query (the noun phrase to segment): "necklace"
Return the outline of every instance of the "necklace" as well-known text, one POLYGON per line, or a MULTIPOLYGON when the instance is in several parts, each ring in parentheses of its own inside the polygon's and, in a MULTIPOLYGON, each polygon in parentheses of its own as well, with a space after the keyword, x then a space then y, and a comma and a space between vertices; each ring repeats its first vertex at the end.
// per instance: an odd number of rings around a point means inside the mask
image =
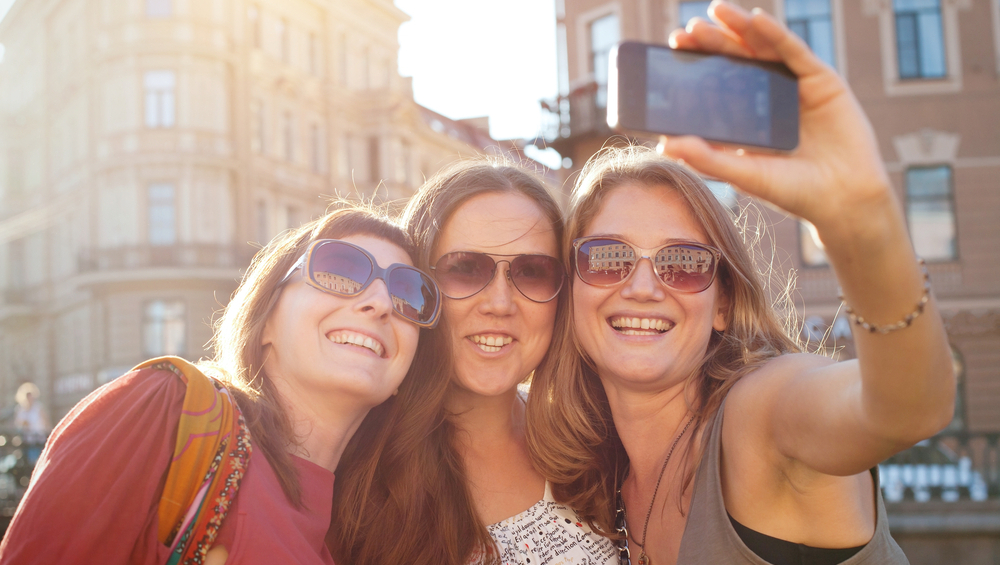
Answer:
MULTIPOLYGON (((647 538, 649 520, 654 507, 657 494, 668 464, 674 451, 680 440, 685 434, 693 421, 693 415, 687 422, 673 441, 668 451, 657 480, 644 523, 642 541, 633 539, 641 551, 637 561, 638 565, 650 565, 651 561, 645 552, 645 545, 647 538)), ((619 543, 619 553, 620 559, 624 565, 630 565, 630 557, 627 538, 628 534, 624 502, 619 488, 617 492, 617 499, 616 526, 617 533, 624 536, 619 543)))

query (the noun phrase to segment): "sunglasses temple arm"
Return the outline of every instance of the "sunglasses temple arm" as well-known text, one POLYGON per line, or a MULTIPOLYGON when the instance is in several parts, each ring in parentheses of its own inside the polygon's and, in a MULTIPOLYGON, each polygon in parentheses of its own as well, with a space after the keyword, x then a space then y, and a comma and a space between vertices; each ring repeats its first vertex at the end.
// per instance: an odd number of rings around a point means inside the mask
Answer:
POLYGON ((303 254, 291 267, 286 273, 282 279, 279 284, 285 283, 296 270, 302 267, 305 261, 306 254, 303 254))

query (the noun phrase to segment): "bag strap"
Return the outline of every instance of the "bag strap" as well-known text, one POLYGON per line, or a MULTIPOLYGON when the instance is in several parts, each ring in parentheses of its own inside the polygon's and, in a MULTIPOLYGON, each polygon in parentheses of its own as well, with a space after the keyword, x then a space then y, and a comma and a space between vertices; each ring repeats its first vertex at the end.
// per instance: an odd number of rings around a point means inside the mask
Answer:
POLYGON ((138 365, 133 371, 146 368, 171 371, 187 385, 178 427, 177 440, 158 509, 159 521, 158 540, 171 549, 168 565, 201 563, 214 542, 247 468, 252 450, 250 435, 238 406, 231 394, 221 383, 208 377, 192 364, 178 357, 160 357, 138 365))

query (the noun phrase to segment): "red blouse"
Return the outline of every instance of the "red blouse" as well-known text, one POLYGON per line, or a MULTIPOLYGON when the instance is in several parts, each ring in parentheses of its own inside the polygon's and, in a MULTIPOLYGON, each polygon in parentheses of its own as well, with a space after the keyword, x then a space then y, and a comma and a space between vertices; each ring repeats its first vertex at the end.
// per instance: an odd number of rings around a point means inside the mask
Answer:
MULTIPOLYGON (((168 549, 157 541, 158 519, 157 509, 175 440, 186 385, 170 372, 147 369, 123 376, 97 390, 80 402, 55 428, 37 464, 30 485, 0 546, 0 564, 58 563, 68 565, 92 563, 163 564, 168 558, 168 549)), ((291 506, 266 458, 258 450, 253 452, 239 491, 215 543, 228 548, 229 562, 245 564, 286 562, 306 564, 333 564, 324 540, 330 524, 334 473, 305 460, 293 457, 301 485, 303 508, 291 506)))

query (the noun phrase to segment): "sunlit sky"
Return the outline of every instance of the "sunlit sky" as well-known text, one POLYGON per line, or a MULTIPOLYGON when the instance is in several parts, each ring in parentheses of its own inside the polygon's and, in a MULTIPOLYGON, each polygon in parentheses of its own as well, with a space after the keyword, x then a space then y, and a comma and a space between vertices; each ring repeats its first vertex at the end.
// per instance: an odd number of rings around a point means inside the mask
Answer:
MULTIPOLYGON (((412 17, 400 27, 399 70, 402 76, 413 76, 414 95, 417 102, 450 118, 458 119, 488 115, 491 120, 491 133, 495 139, 532 138, 538 133, 541 120, 540 99, 554 97, 557 90, 557 75, 554 0, 395 0, 396 5, 412 17)), ((0 0, 0 20, 7 12, 15 0, 0 0)))

